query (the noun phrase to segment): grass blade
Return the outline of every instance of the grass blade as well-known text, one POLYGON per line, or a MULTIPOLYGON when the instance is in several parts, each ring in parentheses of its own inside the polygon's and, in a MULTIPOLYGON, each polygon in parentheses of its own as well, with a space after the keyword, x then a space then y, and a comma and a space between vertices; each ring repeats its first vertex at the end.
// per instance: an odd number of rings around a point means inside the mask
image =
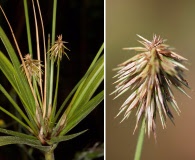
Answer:
POLYGON ((58 143, 60 142, 69 140, 74 138, 86 132, 88 130, 83 130, 85 131, 81 131, 81 132, 69 135, 62 136, 54 137, 49 141, 48 142, 49 144, 58 143))
POLYGON ((0 132, 5 134, 14 136, 22 138, 32 139, 33 140, 37 140, 39 143, 39 139, 38 141, 35 137, 28 134, 29 135, 22 133, 18 132, 5 129, 1 128, 0 127, 0 132))
POLYGON ((104 58, 102 55, 101 57, 97 62, 94 67, 94 68, 87 78, 82 82, 84 83, 80 85, 75 94, 71 102, 66 111, 66 113, 68 117, 72 115, 73 113, 78 107, 83 105, 89 101, 95 91, 102 81, 104 77, 104 58))
POLYGON ((32 44, 31 38, 30 25, 29 18, 28 9, 28 5, 27 0, 23 0, 24 8, 25 16, 26 26, 27 34, 28 44, 29 52, 31 56, 32 57, 33 57, 32 44))
POLYGON ((19 123, 29 131, 32 133, 32 131, 29 126, 28 126, 24 123, 18 118, 8 111, 2 107, 0 105, 0 110, 7 114, 8 115, 12 118, 19 123))
MULTIPOLYGON (((2 28, 0 26, 0 37, 3 42, 6 49, 8 53, 16 73, 18 76, 16 77, 19 77, 18 82, 19 88, 26 103, 30 105, 33 109, 34 105, 35 107, 34 102, 34 98, 32 94, 31 90, 27 81, 24 75, 21 71, 20 63, 18 58, 10 42, 2 28)), ((9 79, 11 80, 8 81, 12 84, 14 80, 9 79)), ((1 58, 4 56, 5 57, 1 51, 1 58)), ((1 59, 0 63, 3 61, 1 59)), ((6 59, 8 58, 4 58, 4 60, 6 59)), ((15 88, 16 90, 16 87, 15 88)))
POLYGON ((81 107, 76 110, 67 120, 67 123, 65 127, 61 133, 60 134, 60 135, 64 135, 73 128, 82 120, 92 111, 93 111, 98 104, 103 100, 104 96, 104 91, 102 91, 87 103, 81 107))
POLYGON ((12 98, 9 94, 0 83, 0 89, 2 92, 14 107, 22 117, 23 119, 24 117, 24 119, 31 128, 31 130, 32 128, 35 133, 36 133, 36 130, 32 123, 31 123, 24 113, 20 108, 18 105, 12 98))
POLYGON ((25 106, 28 113, 33 117, 34 115, 35 110, 34 105, 35 107, 34 103, 32 104, 28 104, 30 103, 27 96, 28 89, 27 87, 25 91, 22 84, 20 77, 21 79, 20 74, 19 76, 17 72, 13 67, 13 66, 10 62, 0 50, 0 68, 1 70, 4 74, 8 80, 11 84, 14 89, 17 93, 20 99, 25 106))
POLYGON ((0 141, 0 146, 3 146, 13 144, 23 144, 28 145, 35 148, 39 149, 39 150, 47 152, 48 151, 51 149, 51 146, 42 146, 39 141, 26 138, 22 137, 24 138, 12 136, 1 136, 0 141))

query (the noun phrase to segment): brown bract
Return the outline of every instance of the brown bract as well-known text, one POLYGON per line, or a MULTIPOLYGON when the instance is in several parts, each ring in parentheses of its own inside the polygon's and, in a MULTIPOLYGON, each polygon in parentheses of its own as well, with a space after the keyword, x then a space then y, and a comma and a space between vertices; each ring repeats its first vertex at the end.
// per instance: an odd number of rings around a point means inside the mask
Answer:
POLYGON ((123 48, 126 50, 134 50, 141 53, 138 54, 126 61, 118 65, 118 67, 114 69, 118 73, 113 77, 118 79, 113 83, 116 84, 114 92, 110 93, 116 95, 115 98, 120 96, 127 91, 130 90, 130 95, 122 105, 119 112, 117 116, 124 112, 124 117, 122 121, 128 118, 131 113, 133 109, 136 109, 136 122, 135 131, 141 118, 146 119, 146 123, 148 135, 150 135, 151 130, 156 138, 156 131, 155 133, 156 124, 155 123, 157 112, 159 116, 164 129, 166 126, 166 118, 169 117, 173 123, 173 115, 171 111, 171 106, 179 115, 180 111, 171 88, 172 85, 188 96, 182 87, 189 87, 187 81, 183 78, 183 74, 184 70, 188 70, 183 64, 187 59, 181 56, 174 52, 168 45, 164 44, 165 41, 159 36, 154 35, 152 42, 146 39, 139 35, 137 36, 141 39, 140 43, 145 46, 143 47, 123 48))

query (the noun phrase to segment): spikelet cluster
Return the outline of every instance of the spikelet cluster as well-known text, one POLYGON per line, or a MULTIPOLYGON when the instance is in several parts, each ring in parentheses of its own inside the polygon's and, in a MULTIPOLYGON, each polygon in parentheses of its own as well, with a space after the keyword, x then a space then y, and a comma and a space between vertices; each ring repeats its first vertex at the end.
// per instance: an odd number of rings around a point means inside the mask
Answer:
POLYGON ((173 86, 188 96, 184 90, 184 86, 189 88, 188 83, 184 78, 183 75, 184 70, 188 70, 183 64, 187 59, 172 51, 174 50, 168 46, 163 39, 159 36, 154 35, 152 42, 146 39, 139 35, 137 36, 141 39, 140 43, 145 47, 123 48, 126 50, 133 50, 141 53, 136 55, 128 60, 118 65, 118 67, 114 69, 118 73, 113 77, 118 79, 113 83, 116 84, 115 89, 111 94, 114 94, 116 98, 129 90, 130 95, 129 96, 122 105, 119 112, 117 116, 124 112, 124 117, 122 121, 128 118, 132 111, 132 110, 136 110, 136 122, 135 131, 141 118, 145 117, 148 134, 149 136, 152 131, 156 138, 156 125, 155 123, 156 115, 159 115, 163 128, 167 127, 166 126, 166 120, 168 116, 173 123, 172 107, 179 115, 180 110, 175 99, 171 86, 173 86))
MULTIPOLYGON (((24 63, 26 67, 27 71, 28 72, 24 75, 27 75, 28 73, 30 80, 31 78, 31 81, 33 76, 38 83, 41 77, 40 76, 40 72, 42 75, 43 71, 42 72, 41 67, 43 67, 43 64, 42 66, 41 61, 33 59, 32 59, 30 54, 26 54, 24 58, 22 59, 24 59, 24 63)), ((24 66, 22 65, 21 64, 23 72, 25 72, 24 66)))
POLYGON ((64 41, 62 41, 62 35, 57 36, 58 39, 56 40, 54 44, 48 52, 49 52, 50 56, 50 58, 54 60, 55 62, 57 59, 58 63, 62 58, 62 55, 65 54, 68 59, 69 59, 69 58, 66 52, 65 53, 65 49, 69 51, 69 50, 65 45, 64 47, 64 43, 68 43, 64 41))

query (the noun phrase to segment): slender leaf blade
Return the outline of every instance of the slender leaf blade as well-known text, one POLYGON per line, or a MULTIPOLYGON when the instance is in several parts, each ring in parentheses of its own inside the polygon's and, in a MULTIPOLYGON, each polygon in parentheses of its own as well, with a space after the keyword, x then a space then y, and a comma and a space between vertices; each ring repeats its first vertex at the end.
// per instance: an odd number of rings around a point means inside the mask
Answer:
POLYGON ((68 96, 66 98, 60 107, 55 117, 54 122, 57 120, 63 109, 69 100, 75 92, 80 85, 82 85, 85 80, 89 75, 93 69, 98 59, 103 51, 104 47, 104 43, 103 43, 100 48, 92 62, 90 66, 85 74, 82 78, 76 85, 72 90, 68 96))
MULTIPOLYGON (((21 71, 21 65, 17 55, 14 50, 8 38, 3 30, 1 26, 0 27, 0 37, 7 51, 12 63, 16 73, 17 73, 17 79, 16 79, 18 84, 17 84, 23 97, 23 98, 26 102, 32 109, 35 105, 34 104, 34 98, 30 89, 30 87, 25 76, 24 75, 21 71)), ((1 59, 0 64, 2 61, 1 59)), ((9 83, 13 84, 12 82, 9 83)))
POLYGON ((67 123, 65 127, 61 133, 60 134, 60 135, 64 135, 65 134, 73 128, 81 121, 92 111, 94 110, 99 103, 103 100, 104 96, 104 91, 101 91, 100 93, 93 98, 87 103, 83 106, 79 108, 78 109, 78 110, 73 113, 72 116, 67 119, 67 123))
POLYGON ((48 142, 47 140, 48 144, 59 143, 60 142, 69 140, 74 138, 86 132, 88 130, 85 130, 74 134, 62 136, 54 137, 49 141, 48 142))
POLYGON ((35 148, 39 149, 39 150, 47 152, 48 151, 53 147, 51 146, 42 146, 41 143, 31 139, 18 137, 14 136, 1 136, 0 139, 0 146, 3 146, 13 144, 23 144, 28 145, 35 148))
POLYGON ((90 74, 85 80, 82 85, 78 88, 72 100, 72 101, 67 109, 69 112, 66 111, 68 117, 72 115, 75 110, 77 110, 77 108, 83 105, 88 102, 102 81, 104 77, 104 57, 102 56, 97 62, 97 63, 93 70, 90 74), (69 108, 70 106, 70 110, 69 108))
POLYGON ((25 114, 18 105, 12 98, 0 83, 0 91, 2 91, 2 92, 14 107, 22 117, 23 119, 24 117, 24 119, 33 130, 35 130, 34 125, 33 127, 32 121, 31 123, 25 114))
POLYGON ((28 90, 28 88, 26 88, 25 92, 23 89, 23 84, 21 82, 20 76, 18 74, 11 63, 10 62, 0 50, 0 68, 1 70, 4 74, 8 80, 11 84, 14 89, 17 93, 21 101, 25 107, 26 112, 27 110, 28 115, 31 120, 32 123, 33 121, 33 117, 35 113, 35 109, 33 113, 33 109, 35 106, 35 105, 33 106, 29 104, 29 101, 27 96, 26 98, 26 93, 28 90), (31 108, 32 106, 33 108, 31 108))
POLYGON ((1 128, 0 127, 0 132, 5 134, 18 137, 23 138, 32 139, 33 140, 37 140, 37 143, 40 141, 35 137, 29 134, 26 134, 18 132, 5 129, 1 128))

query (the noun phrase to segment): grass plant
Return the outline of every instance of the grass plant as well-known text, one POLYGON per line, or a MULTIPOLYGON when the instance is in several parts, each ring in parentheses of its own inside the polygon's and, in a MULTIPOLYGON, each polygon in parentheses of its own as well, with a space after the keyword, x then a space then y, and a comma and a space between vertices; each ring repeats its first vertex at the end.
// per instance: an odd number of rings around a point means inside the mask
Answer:
POLYGON ((31 27, 29 20, 28 5, 29 1, 23 0, 24 6, 27 31, 28 46, 29 50, 27 54, 24 55, 21 51, 13 31, 6 14, 1 6, 0 7, 11 32, 17 50, 15 51, 1 25, 0 28, 0 37, 9 57, 0 50, 0 69, 10 83, 17 94, 20 101, 18 104, 0 83, 0 90, 22 118, 19 118, 13 113, 8 110, 4 107, 0 105, 0 110, 12 118, 21 125, 24 132, 19 132, 0 128, 0 132, 6 134, 6 136, 0 136, 0 146, 12 144, 24 144, 38 149, 44 153, 46 160, 54 160, 54 151, 60 142, 69 140, 78 136, 87 131, 87 130, 82 131, 70 135, 67 133, 83 120, 90 112, 94 110, 103 99, 104 95, 104 91, 96 92, 97 89, 102 82, 104 77, 104 62, 103 49, 104 45, 101 46, 94 59, 86 72, 67 97, 65 97, 63 103, 57 108, 61 59, 64 55, 69 59, 68 54, 69 50, 65 45, 66 42, 62 40, 62 35, 55 36, 56 22, 57 0, 53 0, 53 15, 51 43, 46 44, 46 39, 40 5, 38 0, 31 0, 34 19, 35 31, 35 35, 31 35, 31 27), (35 37, 36 41, 36 52, 32 48, 32 37, 35 37), (55 66, 57 73, 55 78, 54 76, 55 66), (38 17, 40 20, 40 25, 37 21, 38 17), (40 41, 40 37, 44 37, 42 41, 40 41), (58 39, 55 41, 56 36, 58 39), (42 60, 41 57, 45 57, 42 60))

